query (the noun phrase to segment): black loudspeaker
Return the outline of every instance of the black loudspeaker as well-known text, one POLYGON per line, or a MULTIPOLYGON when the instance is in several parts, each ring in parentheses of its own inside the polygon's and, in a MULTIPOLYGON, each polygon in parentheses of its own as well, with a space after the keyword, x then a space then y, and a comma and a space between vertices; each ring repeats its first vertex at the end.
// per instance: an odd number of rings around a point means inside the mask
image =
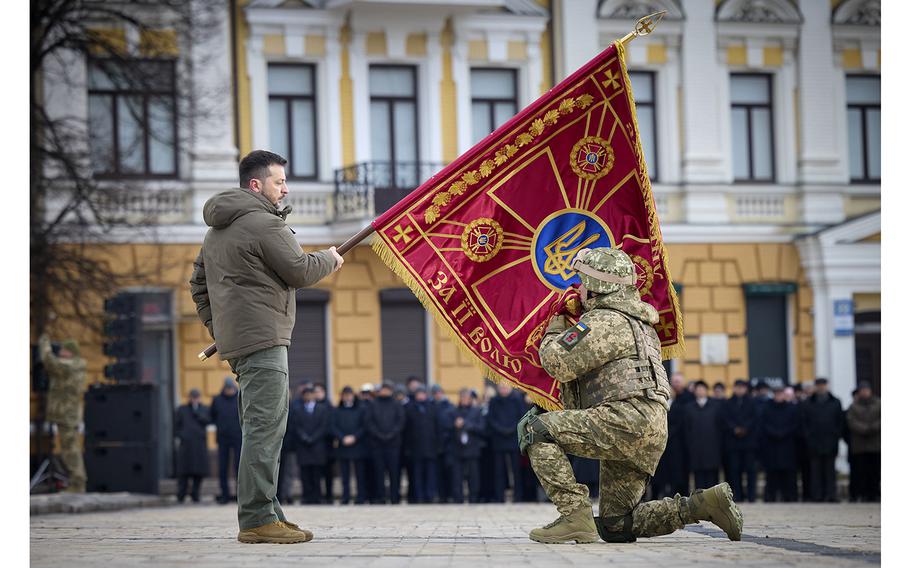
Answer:
POLYGON ((113 443, 97 446, 87 446, 85 452, 85 463, 87 478, 87 491, 92 492, 130 492, 150 494, 159 494, 159 488, 157 443, 113 443))
POLYGON ((111 443, 150 443, 157 442, 158 428, 158 414, 157 385, 151 384, 123 383, 125 384, 95 385, 86 392, 84 416, 86 446, 111 443))

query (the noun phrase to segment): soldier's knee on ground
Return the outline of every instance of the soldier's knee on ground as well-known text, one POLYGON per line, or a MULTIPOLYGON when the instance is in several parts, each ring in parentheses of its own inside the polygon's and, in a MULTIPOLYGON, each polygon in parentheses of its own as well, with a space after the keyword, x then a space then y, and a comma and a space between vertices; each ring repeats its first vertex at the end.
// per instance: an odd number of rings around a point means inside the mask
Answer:
POLYGON ((633 510, 623 515, 604 517, 599 516, 595 518, 595 522, 600 538, 604 541, 610 543, 630 543, 636 541, 636 536, 633 531, 633 510))

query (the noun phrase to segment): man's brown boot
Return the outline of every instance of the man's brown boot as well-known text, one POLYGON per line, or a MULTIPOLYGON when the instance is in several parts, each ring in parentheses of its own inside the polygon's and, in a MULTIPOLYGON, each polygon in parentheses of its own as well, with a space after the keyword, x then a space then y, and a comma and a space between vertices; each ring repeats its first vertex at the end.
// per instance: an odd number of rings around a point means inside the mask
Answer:
POLYGON ((312 540, 313 534, 311 531, 301 528, 296 524, 287 520, 283 521, 285 525, 294 530, 302 533, 307 535, 307 540, 312 540))
POLYGON ((539 542, 551 544, 558 544, 573 541, 580 544, 598 542, 598 533, 590 506, 582 507, 568 515, 560 517, 554 521, 543 527, 533 529, 529 535, 530 539, 539 542))
POLYGON ((287 525, 281 521, 277 521, 255 528, 241 530, 238 534, 238 541, 245 543, 272 543, 285 544, 306 542, 312 539, 312 533, 296 530, 287 525))

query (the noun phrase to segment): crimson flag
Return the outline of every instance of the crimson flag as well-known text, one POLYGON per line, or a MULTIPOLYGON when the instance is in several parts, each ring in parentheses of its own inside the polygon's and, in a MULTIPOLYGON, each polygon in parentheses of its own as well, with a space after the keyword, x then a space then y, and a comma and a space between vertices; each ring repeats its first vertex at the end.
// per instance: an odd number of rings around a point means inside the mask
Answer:
POLYGON ((549 409, 560 409, 558 383, 542 369, 537 351, 549 318, 569 287, 580 281, 570 263, 580 248, 621 247, 636 264, 640 296, 657 309, 661 320, 656 326, 666 359, 684 354, 682 320, 664 248, 639 135, 632 92, 621 42, 615 43, 511 119, 374 221, 373 249, 410 288, 452 338, 493 381, 506 382, 529 393, 536 403, 549 409))

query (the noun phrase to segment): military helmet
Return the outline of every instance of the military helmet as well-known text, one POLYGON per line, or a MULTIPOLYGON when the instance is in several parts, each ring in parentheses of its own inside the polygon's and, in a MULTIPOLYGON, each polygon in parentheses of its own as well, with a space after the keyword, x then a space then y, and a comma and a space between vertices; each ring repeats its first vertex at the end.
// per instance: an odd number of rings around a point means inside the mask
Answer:
POLYGON ((578 252, 572 264, 585 288, 592 292, 604 294, 616 292, 624 286, 634 286, 636 282, 636 275, 634 266, 628 255, 619 249, 607 247, 601 247, 593 249, 583 249, 578 252))

